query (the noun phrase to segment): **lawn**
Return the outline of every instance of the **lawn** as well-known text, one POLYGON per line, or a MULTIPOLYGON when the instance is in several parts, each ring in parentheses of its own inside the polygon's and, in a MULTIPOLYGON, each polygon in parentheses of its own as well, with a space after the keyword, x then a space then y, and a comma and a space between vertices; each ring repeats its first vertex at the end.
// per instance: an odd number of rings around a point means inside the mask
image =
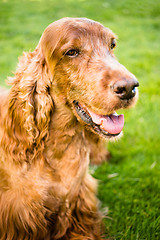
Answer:
POLYGON ((124 135, 122 139, 114 143, 109 143, 108 147, 112 157, 108 163, 105 163, 98 167, 91 169, 95 177, 99 179, 99 190, 98 194, 101 201, 101 208, 107 210, 107 216, 104 221, 108 238, 115 240, 160 240, 160 0, 141 0, 137 1, 131 0, 63 0, 59 1, 55 0, 0 0, 0 7, 0 84, 5 86, 5 80, 15 69, 18 61, 18 57, 25 51, 34 50, 43 31, 49 23, 62 17, 68 16, 73 17, 87 17, 99 21, 114 31, 118 36, 118 46, 115 52, 119 61, 135 74, 140 83, 139 94, 139 99, 135 108, 123 111, 125 115, 125 120, 124 135))

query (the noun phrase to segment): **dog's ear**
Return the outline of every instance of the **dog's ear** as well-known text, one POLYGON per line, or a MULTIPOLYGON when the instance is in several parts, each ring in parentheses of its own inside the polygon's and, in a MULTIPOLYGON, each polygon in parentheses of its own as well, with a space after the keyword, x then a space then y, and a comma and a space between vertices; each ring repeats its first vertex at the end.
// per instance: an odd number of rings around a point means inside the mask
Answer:
POLYGON ((12 153, 17 158, 22 159, 27 158, 27 154, 34 156, 37 150, 44 145, 43 142, 48 136, 48 129, 50 121, 51 113, 53 110, 53 103, 51 95, 50 97, 51 78, 52 78, 43 54, 41 51, 40 47, 37 47, 34 52, 30 53, 24 53, 19 62, 19 66, 13 78, 9 79, 12 85, 9 96, 8 103, 8 112, 4 121, 5 125, 5 130, 3 138, 3 143, 8 151, 12 153))
POLYGON ((4 123, 4 131, 2 143, 8 152, 12 153, 12 158, 15 158, 24 160, 24 158, 32 159, 38 151, 42 151, 44 146, 44 142, 50 132, 48 131, 51 115, 54 109, 54 105, 53 100, 50 94, 50 90, 54 73, 54 68, 58 58, 59 58, 58 51, 55 50, 61 45, 62 25, 64 25, 64 20, 55 22, 48 26, 44 32, 36 49, 31 53, 24 53, 20 59, 18 68, 14 76, 8 80, 12 86, 8 100, 8 112, 6 115, 4 123))
POLYGON ((68 37, 69 31, 71 35, 71 33, 68 29, 68 22, 72 21, 70 20, 67 21, 68 18, 63 18, 59 20, 52 23, 47 27, 43 33, 41 38, 39 44, 41 47, 42 52, 45 57, 47 63, 50 69, 50 71, 53 75, 54 71, 54 69, 57 62, 61 57, 61 52, 59 51, 61 48, 61 46, 65 44, 68 40, 68 37))

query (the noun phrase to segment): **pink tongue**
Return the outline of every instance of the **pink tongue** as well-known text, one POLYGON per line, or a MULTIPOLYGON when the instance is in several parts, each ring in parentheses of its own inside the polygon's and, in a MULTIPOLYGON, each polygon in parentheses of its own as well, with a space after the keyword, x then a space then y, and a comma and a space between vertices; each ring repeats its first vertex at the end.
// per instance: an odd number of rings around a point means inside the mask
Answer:
POLYGON ((121 132, 123 128, 124 124, 124 115, 116 115, 112 114, 110 115, 98 115, 94 113, 88 109, 87 109, 94 123, 99 124, 102 129, 111 134, 117 134, 121 132))

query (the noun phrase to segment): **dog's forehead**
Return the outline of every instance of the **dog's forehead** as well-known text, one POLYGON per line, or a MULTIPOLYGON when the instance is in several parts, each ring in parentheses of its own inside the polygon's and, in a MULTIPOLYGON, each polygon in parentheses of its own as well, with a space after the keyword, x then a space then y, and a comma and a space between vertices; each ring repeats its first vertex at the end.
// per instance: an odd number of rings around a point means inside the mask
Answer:
POLYGON ((40 43, 43 52, 45 52, 48 56, 52 56, 53 52, 57 49, 61 50, 69 45, 74 45, 75 43, 79 45, 89 41, 91 43, 90 46, 102 42, 107 43, 105 44, 110 43, 111 39, 112 39, 116 38, 115 34, 108 28, 104 27, 103 25, 98 22, 85 18, 63 18, 49 25, 45 30, 41 38, 40 43))
POLYGON ((57 37, 58 39, 67 38, 69 39, 74 38, 79 38, 85 36, 89 37, 90 35, 93 39, 94 37, 98 38, 102 38, 105 39, 116 38, 115 34, 108 28, 105 27, 101 24, 100 23, 90 19, 84 18, 63 18, 59 20, 54 22, 47 27, 43 35, 47 35, 49 39, 57 37))
POLYGON ((83 18, 78 18, 74 19, 68 19, 68 21, 64 22, 64 26, 63 28, 65 33, 65 29, 67 34, 64 35, 68 35, 68 37, 72 37, 72 35, 77 37, 89 36, 99 38, 116 38, 115 34, 108 28, 104 27, 103 25, 98 22, 89 19, 83 18))

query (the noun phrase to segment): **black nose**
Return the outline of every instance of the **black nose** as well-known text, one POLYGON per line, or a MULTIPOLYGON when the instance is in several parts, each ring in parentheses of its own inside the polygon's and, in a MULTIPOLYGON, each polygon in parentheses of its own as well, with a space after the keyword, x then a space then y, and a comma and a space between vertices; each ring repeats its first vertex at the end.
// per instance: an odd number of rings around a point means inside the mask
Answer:
POLYGON ((125 100, 126 99, 130 99, 134 97, 136 93, 136 87, 140 86, 139 85, 139 82, 135 79, 123 79, 125 80, 120 80, 116 82, 112 85, 112 88, 115 94, 120 98, 125 100))

